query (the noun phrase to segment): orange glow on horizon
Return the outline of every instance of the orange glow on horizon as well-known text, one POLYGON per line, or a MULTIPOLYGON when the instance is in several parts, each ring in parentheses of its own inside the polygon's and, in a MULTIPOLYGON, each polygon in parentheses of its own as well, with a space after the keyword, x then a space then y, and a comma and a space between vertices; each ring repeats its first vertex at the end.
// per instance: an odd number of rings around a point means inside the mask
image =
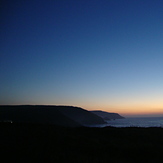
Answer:
MULTIPOLYGON (((126 102, 120 102, 118 103, 120 104, 103 101, 99 103, 98 101, 87 101, 83 100, 81 103, 81 101, 65 100, 65 102, 62 101, 53 103, 54 102, 48 102, 43 101, 41 102, 30 103, 24 102, 20 104, 24 105, 23 104, 42 105, 67 105, 80 107, 87 110, 101 110, 103 111, 117 113, 125 117, 143 116, 163 116, 163 102, 153 103, 152 102, 147 104, 147 102, 142 103, 126 102), (109 103, 111 104, 108 104, 109 103)), ((16 103, 19 104, 21 103, 16 103)))
POLYGON ((113 106, 114 105, 110 106, 102 106, 104 107, 98 106, 93 106, 95 107, 88 106, 90 107, 85 107, 85 109, 92 110, 100 110, 108 112, 113 112, 118 113, 124 116, 143 116, 141 115, 148 116, 163 116, 163 106, 157 106, 159 105, 155 106, 120 106, 122 107, 118 106, 113 106))

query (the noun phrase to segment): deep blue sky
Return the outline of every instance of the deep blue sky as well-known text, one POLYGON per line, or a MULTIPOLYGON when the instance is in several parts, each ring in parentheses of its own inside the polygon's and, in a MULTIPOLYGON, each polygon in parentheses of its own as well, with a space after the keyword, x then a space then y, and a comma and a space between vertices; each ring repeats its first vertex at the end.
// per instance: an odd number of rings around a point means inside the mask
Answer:
POLYGON ((163 0, 22 0, 2 0, 1 5, 1 29, 0 38, 1 42, 0 57, 0 104, 53 104, 74 105, 83 107, 90 110, 99 109, 126 114, 147 114, 151 113, 156 114, 163 114, 163 0))

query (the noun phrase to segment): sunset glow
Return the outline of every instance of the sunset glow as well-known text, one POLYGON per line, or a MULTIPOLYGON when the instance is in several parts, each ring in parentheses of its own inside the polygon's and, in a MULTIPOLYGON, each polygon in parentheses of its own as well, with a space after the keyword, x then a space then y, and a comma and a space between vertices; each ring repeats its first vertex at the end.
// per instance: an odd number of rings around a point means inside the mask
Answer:
POLYGON ((1 30, 0 71, 0 104, 22 104, 55 105, 67 105, 78 106, 90 110, 102 110, 110 112, 116 112, 125 116, 163 116, 163 20, 163 1, 159 0, 131 0, 107 0, 72 0, 64 1, 56 0, 49 1, 39 0, 41 1, 34 0, 30 1, 4 1, 2 4, 1 19, 2 25, 1 30))

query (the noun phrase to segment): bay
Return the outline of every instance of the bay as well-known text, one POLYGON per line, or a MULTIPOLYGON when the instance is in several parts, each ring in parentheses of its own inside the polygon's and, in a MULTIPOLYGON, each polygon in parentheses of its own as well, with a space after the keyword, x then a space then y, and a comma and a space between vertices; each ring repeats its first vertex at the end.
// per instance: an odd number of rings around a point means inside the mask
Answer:
POLYGON ((135 118, 129 118, 121 119, 111 120, 107 121, 107 125, 105 126, 120 127, 163 127, 163 117, 135 117, 137 118, 133 117, 135 118))

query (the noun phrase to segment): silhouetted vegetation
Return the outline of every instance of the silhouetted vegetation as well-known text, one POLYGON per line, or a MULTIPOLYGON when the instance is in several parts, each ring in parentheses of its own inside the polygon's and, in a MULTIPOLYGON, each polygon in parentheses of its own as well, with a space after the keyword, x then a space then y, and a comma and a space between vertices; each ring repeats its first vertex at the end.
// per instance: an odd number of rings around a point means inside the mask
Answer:
POLYGON ((44 162, 57 163, 55 162, 64 163, 62 162, 69 163, 100 163, 120 163, 147 162, 145 163, 154 162, 159 162, 163 161, 162 153, 163 151, 163 128, 115 128, 111 127, 99 128, 90 128, 82 127, 76 128, 60 127, 52 125, 23 123, 11 123, 0 123, 0 142, 1 148, 3 152, 1 153, 0 162, 19 162, 23 163, 32 162, 44 162))

